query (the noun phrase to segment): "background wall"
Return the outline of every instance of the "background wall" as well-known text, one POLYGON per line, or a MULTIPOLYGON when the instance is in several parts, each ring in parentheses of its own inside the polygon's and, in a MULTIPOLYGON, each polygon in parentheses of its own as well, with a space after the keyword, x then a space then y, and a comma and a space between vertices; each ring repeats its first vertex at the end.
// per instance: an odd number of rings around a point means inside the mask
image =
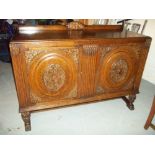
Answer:
MULTIPOLYGON (((143 75, 143 79, 144 79, 154 84, 155 84, 155 19, 148 19, 148 21, 144 30, 143 34, 152 37, 152 41, 148 57, 146 63, 146 64, 143 75)), ((137 23, 143 24, 144 22, 144 20, 136 19, 138 20, 132 20, 132 22, 137 23)))
MULTIPOLYGON (((148 21, 145 28, 143 32, 144 35, 148 35, 148 36, 152 37, 152 41, 148 56, 145 67, 143 75, 143 79, 144 79, 154 84, 155 84, 155 19, 149 19, 146 21, 148 21)), ((137 23, 142 25, 139 31, 140 33, 143 26, 145 19, 135 19, 130 21, 128 22, 131 23, 137 23)), ((128 26, 129 28, 131 27, 129 26, 128 26)))

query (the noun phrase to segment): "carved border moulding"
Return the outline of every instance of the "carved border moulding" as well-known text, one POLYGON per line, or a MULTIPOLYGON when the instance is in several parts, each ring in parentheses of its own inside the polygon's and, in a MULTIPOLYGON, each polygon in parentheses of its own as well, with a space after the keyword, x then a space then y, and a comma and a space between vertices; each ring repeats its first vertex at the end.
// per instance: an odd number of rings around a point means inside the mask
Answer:
POLYGON ((102 58, 109 52, 114 48, 110 46, 109 47, 105 46, 102 46, 100 47, 101 55, 102 58))
POLYGON ((80 30, 84 29, 84 25, 78 22, 74 21, 75 22, 70 22, 70 23, 66 25, 69 30, 80 30))
POLYGON ((67 49, 65 50, 64 48, 64 52, 68 55, 71 56, 75 63, 78 64, 78 59, 79 55, 78 57, 79 51, 79 49, 75 49, 77 48, 73 49, 67 49))
MULTIPOLYGON (((37 50, 33 50, 35 51, 27 51, 25 52, 26 62, 29 64, 35 56, 42 52, 43 51, 37 50)), ((44 50, 44 52, 45 52, 45 51, 44 50)))
POLYGON ((78 63, 78 57, 79 49, 75 48, 66 48, 62 47, 64 48, 50 48, 46 49, 48 48, 44 49, 43 47, 43 50, 37 49, 39 48, 35 49, 30 49, 30 50, 25 52, 26 61, 28 64, 31 63, 32 59, 37 55, 43 52, 46 54, 47 53, 54 53, 63 52, 72 57, 72 58, 77 65, 78 63))
POLYGON ((39 103, 42 102, 42 99, 37 95, 30 90, 30 99, 33 104, 39 103))
POLYGON ((83 45, 83 49, 85 54, 92 55, 93 55, 97 52, 98 48, 98 45, 83 45))

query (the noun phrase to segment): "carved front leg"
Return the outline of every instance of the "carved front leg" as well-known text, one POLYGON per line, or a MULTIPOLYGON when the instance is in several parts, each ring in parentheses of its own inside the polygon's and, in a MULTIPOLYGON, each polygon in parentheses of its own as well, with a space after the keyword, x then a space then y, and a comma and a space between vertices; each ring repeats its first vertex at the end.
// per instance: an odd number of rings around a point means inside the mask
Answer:
POLYGON ((131 110, 134 110, 134 106, 133 103, 136 98, 136 95, 129 95, 129 97, 128 98, 124 96, 122 98, 126 103, 127 107, 131 110))
POLYGON ((30 131, 31 129, 31 125, 30 116, 30 112, 25 112, 21 113, 21 115, 25 125, 25 131, 30 131))

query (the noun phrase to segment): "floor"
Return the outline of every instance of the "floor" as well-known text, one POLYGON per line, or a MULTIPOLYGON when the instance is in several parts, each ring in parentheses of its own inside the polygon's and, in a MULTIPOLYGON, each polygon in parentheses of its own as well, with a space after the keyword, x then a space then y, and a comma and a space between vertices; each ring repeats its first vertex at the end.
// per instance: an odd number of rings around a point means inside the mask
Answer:
MULTIPOLYGON (((135 108, 134 112, 129 110, 121 99, 117 99, 99 102, 92 104, 81 105, 65 108, 63 108, 41 112, 36 112, 31 115, 32 131, 28 132, 25 132, 23 122, 19 113, 18 112, 18 102, 14 83, 11 66, 9 63, 5 63, 0 61, 0 134, 16 135, 25 134, 49 134, 53 135, 57 134, 63 135, 92 134, 96 135, 101 134, 113 134, 127 134, 142 135, 155 134, 155 131, 150 128, 148 130, 144 130, 143 126, 144 126, 146 120, 150 110, 153 98, 155 91, 155 86, 147 81, 143 80, 142 81, 140 89, 140 94, 137 95, 137 100, 134 102, 135 108)), ((155 122, 155 119, 152 121, 155 122)))

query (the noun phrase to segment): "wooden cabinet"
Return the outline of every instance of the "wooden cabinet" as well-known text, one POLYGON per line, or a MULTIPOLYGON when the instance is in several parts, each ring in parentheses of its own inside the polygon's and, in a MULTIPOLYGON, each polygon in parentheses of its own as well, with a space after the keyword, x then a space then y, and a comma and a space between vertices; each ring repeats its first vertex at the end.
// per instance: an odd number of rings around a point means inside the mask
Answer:
POLYGON ((151 41, 150 37, 145 36, 126 31, 122 31, 122 27, 117 25, 115 26, 86 26, 76 23, 71 23, 67 26, 53 26, 21 27, 19 33, 12 41, 10 45, 13 68, 16 85, 20 111, 25 124, 26 131, 31 130, 30 117, 31 112, 51 108, 77 104, 106 99, 121 97, 126 103, 128 107, 132 110, 134 109, 133 102, 136 96, 139 91, 139 87, 144 67, 151 41))

